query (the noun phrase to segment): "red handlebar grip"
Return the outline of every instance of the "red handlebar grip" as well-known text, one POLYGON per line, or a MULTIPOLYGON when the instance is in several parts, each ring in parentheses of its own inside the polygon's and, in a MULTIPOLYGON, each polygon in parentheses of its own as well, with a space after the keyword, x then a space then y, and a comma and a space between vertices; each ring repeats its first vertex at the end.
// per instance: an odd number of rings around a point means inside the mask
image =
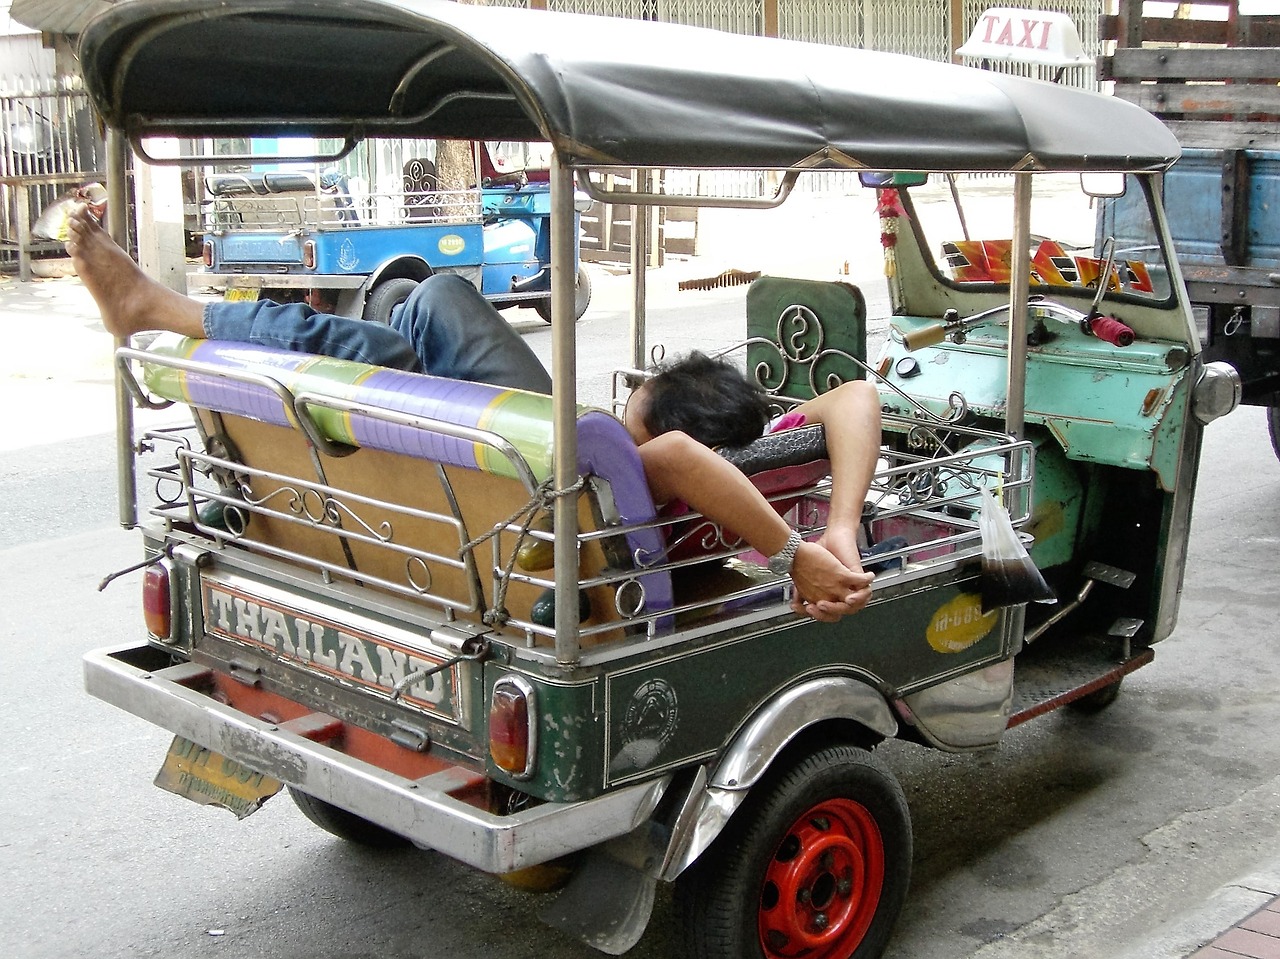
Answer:
POLYGON ((1134 331, 1125 324, 1109 316, 1100 316, 1090 320, 1090 332, 1098 338, 1120 347, 1126 347, 1132 344, 1135 338, 1134 331))

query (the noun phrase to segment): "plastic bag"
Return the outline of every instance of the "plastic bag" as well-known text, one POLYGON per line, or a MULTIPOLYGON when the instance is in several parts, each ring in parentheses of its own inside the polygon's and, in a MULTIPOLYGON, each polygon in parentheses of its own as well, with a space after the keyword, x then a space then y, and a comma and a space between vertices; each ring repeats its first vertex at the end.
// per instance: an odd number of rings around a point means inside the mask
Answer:
POLYGON ((983 488, 979 524, 982 541, 982 575, 980 581, 982 600, 982 611, 986 613, 998 607, 1018 605, 1029 602, 1054 603, 1056 597, 1031 559, 1013 527, 1008 512, 988 489, 983 488))
POLYGON ((71 212, 79 206, 87 204, 95 216, 101 219, 106 210, 107 191, 100 183, 89 183, 61 195, 40 213, 31 230, 32 234, 35 238, 64 242, 69 238, 68 221, 71 212))

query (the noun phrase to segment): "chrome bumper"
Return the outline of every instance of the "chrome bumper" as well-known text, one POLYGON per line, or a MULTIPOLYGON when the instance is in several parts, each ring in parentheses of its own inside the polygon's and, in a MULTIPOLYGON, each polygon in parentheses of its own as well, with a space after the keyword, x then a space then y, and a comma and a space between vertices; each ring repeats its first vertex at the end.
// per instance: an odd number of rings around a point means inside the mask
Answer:
POLYGON ((84 657, 85 687, 90 694, 154 724, 396 832, 419 844, 490 873, 502 873, 540 863, 629 833, 649 818, 669 783, 669 777, 612 791, 594 799, 576 803, 548 803, 509 815, 497 816, 459 801, 446 792, 458 782, 449 771, 414 780, 399 777, 265 721, 249 716, 175 682, 173 678, 190 672, 186 665, 150 670, 144 667, 161 655, 146 644, 93 650, 84 657))

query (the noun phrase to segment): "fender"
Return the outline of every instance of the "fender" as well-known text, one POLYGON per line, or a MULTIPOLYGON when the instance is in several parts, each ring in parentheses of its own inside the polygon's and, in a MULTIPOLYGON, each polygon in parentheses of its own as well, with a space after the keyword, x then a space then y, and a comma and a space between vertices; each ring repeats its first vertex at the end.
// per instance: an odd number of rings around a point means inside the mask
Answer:
POLYGON ((863 681, 847 677, 823 677, 789 688, 764 705, 740 731, 714 769, 700 768, 675 820, 660 870, 661 879, 671 881, 693 863, 718 835, 757 782, 780 753, 800 732, 818 723, 836 719, 851 720, 886 738, 896 735, 898 726, 882 694, 863 681))
POLYGON ((417 281, 421 281, 436 271, 421 257, 412 255, 398 255, 381 263, 368 275, 362 288, 362 294, 365 295, 386 278, 389 273, 397 277, 403 276, 417 281))

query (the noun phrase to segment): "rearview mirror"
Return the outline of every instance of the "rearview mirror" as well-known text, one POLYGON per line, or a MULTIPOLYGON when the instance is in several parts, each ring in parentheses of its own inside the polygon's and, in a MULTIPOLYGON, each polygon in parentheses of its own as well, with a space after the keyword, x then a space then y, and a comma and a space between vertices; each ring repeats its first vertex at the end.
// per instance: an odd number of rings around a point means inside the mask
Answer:
POLYGON ((928 182, 928 173, 904 172, 869 171, 860 171, 859 178, 861 185, 865 188, 907 187, 922 186, 928 182))
POLYGON ((1089 172, 1080 174, 1082 191, 1089 196, 1097 198, 1113 198, 1123 196, 1126 190, 1126 175, 1119 172, 1089 172))

